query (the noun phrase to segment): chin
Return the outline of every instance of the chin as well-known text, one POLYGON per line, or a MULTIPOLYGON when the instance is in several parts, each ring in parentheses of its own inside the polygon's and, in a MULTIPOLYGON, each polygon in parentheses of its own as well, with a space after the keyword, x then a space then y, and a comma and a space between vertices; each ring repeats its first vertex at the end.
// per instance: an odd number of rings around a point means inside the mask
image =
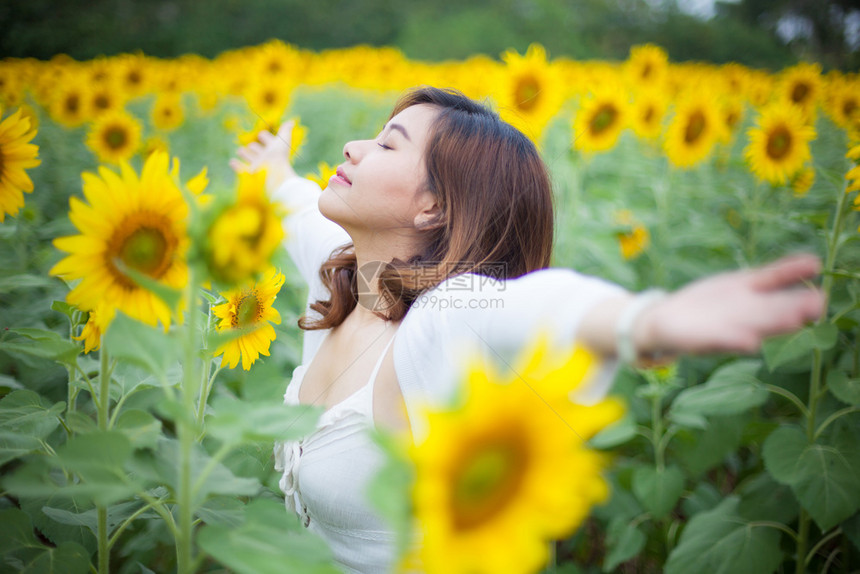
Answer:
POLYGON ((350 217, 355 215, 342 197, 329 187, 326 187, 322 192, 318 200, 318 207, 321 214, 326 218, 343 227, 347 224, 350 217))

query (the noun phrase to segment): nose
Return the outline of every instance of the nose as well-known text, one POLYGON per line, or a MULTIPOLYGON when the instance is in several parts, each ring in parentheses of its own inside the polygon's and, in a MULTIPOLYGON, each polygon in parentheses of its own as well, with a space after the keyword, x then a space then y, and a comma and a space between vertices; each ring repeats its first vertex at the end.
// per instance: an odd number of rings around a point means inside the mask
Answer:
POLYGON ((363 151, 367 148, 367 144, 371 142, 371 140, 356 140, 345 143, 343 150, 343 155, 345 159, 353 163, 358 162, 366 151, 363 151))

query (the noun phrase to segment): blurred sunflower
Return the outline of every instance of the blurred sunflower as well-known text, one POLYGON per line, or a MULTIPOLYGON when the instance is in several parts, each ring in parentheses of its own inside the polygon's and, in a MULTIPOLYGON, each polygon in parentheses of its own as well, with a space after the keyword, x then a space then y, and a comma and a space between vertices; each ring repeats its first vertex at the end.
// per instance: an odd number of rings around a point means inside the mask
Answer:
POLYGON ((220 294, 226 299, 225 303, 212 308, 212 312, 220 321, 217 326, 219 333, 237 329, 248 330, 244 334, 216 349, 214 356, 223 355, 223 359, 229 368, 235 368, 241 359, 243 369, 247 371, 260 355, 268 356, 271 342, 277 337, 271 323, 279 324, 281 320, 279 312, 272 306, 284 281, 284 275, 270 267, 258 282, 249 287, 240 287, 220 294))
POLYGON ((265 171, 261 171, 254 173, 239 173, 236 201, 219 214, 208 230, 208 255, 210 274, 215 280, 229 284, 245 282, 253 275, 261 272, 269 266, 271 258, 284 237, 280 211, 277 204, 270 202, 265 190, 265 171))
POLYGON ((647 44, 631 47, 628 60, 624 64, 624 71, 628 79, 637 89, 648 88, 662 88, 666 80, 669 67, 669 61, 667 53, 659 46, 652 44, 647 44))
POLYGON ((536 142, 540 141, 543 130, 548 122, 559 110, 563 104, 562 89, 555 68, 548 62, 545 49, 537 44, 531 44, 523 57, 511 49, 501 56, 506 64, 505 73, 497 92, 501 117, 521 130, 536 142))
POLYGON ((181 126, 185 120, 185 112, 180 94, 170 93, 163 93, 158 95, 153 103, 151 111, 151 117, 153 125, 158 129, 164 131, 171 131, 181 126))
POLYGON ((818 103, 822 90, 821 66, 817 64, 801 63, 784 70, 780 75, 780 97, 800 108, 807 119, 811 118, 818 103))
POLYGON ((252 83, 248 86, 245 98, 249 109, 258 117, 270 120, 276 126, 280 123, 280 119, 289 102, 290 94, 290 87, 281 78, 262 78, 252 83))
MULTIPOLYGON (((18 109, 8 117, 0 122, 0 223, 4 222, 6 214, 13 216, 17 215, 20 209, 24 204, 24 192, 29 193, 33 192, 33 183, 25 170, 40 165, 41 160, 37 158, 39 149, 37 145, 29 143, 37 133, 35 129, 31 129, 29 119, 18 109)), ((2 108, 0 108, 0 118, 2 118, 2 108)))
POLYGON ((722 99, 721 109, 721 113, 723 121, 722 140, 725 143, 729 143, 732 139, 743 119, 744 115, 744 105, 742 100, 738 97, 730 95, 722 99))
POLYGON ((327 187, 329 179, 336 173, 337 166, 332 166, 325 162, 319 162, 317 166, 317 172, 305 174, 305 178, 313 181, 318 184, 320 188, 324 189, 327 187))
POLYGON ((97 175, 87 172, 83 174, 83 192, 88 204, 76 197, 71 197, 69 218, 79 231, 79 235, 57 238, 53 245, 69 254, 51 269, 50 273, 70 281, 81 280, 67 295, 68 302, 88 311, 94 310, 101 303, 117 308, 134 318, 153 325, 159 320, 166 327, 171 323, 171 311, 165 303, 150 291, 138 285, 121 268, 126 267, 172 288, 181 288, 186 284, 188 273, 185 258, 189 243, 186 231, 189 209, 176 182, 176 173, 168 170, 168 155, 156 151, 146 159, 140 177, 123 161, 119 174, 101 166, 97 175))
POLYGON ((101 162, 116 163, 130 159, 136 152, 140 146, 141 140, 141 126, 138 120, 124 110, 105 113, 94 121, 87 136, 86 144, 93 152, 101 162))
POLYGON ((665 133, 664 149, 670 162, 676 167, 689 168, 703 161, 708 157, 717 141, 721 138, 723 130, 723 122, 716 104, 707 92, 698 92, 694 94, 688 94, 677 103, 674 116, 665 133))
POLYGON ((49 112, 52 119, 63 126, 69 128, 77 127, 84 123, 90 116, 89 104, 91 100, 89 88, 70 74, 66 74, 66 79, 58 85, 50 100, 49 112))
POLYGON ((520 377, 505 378, 475 362, 465 376, 465 401, 457 409, 427 411, 427 435, 419 438, 409 451, 415 467, 413 502, 422 542, 418 555, 409 557, 406 562, 420 564, 427 573, 466 574, 535 572, 547 561, 548 541, 569 535, 586 517, 592 505, 605 499, 609 490, 601 474, 605 462, 602 456, 586 448, 585 441, 620 416, 622 409, 617 402, 604 401, 590 407, 574 405, 566 394, 580 385, 593 364, 591 355, 580 350, 558 361, 558 355, 539 343, 531 358, 521 359, 520 377))
POLYGON ((663 121, 668 105, 667 95, 663 91, 642 89, 637 91, 630 110, 630 123, 634 132, 638 137, 649 140, 656 139, 662 131, 663 121))
POLYGON ((627 127, 629 104, 626 99, 626 91, 615 86, 604 84, 604 88, 596 90, 592 95, 584 98, 576 115, 573 126, 574 148, 586 152, 600 152, 607 151, 614 147, 623 129, 627 127))
POLYGON ((106 82, 101 82, 93 87, 89 95, 90 100, 88 105, 92 115, 96 119, 106 113, 121 110, 125 102, 120 92, 114 84, 106 82))
POLYGON ((650 245, 650 235, 647 229, 638 221, 634 218, 632 213, 628 210, 621 210, 616 213, 614 218, 616 223, 619 228, 616 234, 622 256, 626 261, 637 257, 650 245))
POLYGON ((125 54, 117 57, 115 63, 117 70, 117 77, 120 82, 122 91, 131 98, 142 96, 151 88, 152 72, 152 64, 150 60, 142 54, 125 54))
POLYGON ((791 186, 793 191, 796 196, 803 196, 810 190, 815 181, 815 170, 810 166, 806 166, 795 174, 791 181, 791 186))
POLYGON ((847 79, 843 76, 837 76, 828 84, 827 95, 827 107, 828 113, 831 118, 836 124, 844 129, 850 129, 854 116, 860 113, 860 81, 847 79))
POLYGON ((757 126, 748 131, 749 142, 743 153, 754 175, 760 180, 764 180, 774 184, 783 184, 803 167, 804 163, 811 159, 809 142, 817 137, 815 130, 804 121, 801 111, 796 107, 785 102, 778 102, 764 109, 758 119, 757 126))

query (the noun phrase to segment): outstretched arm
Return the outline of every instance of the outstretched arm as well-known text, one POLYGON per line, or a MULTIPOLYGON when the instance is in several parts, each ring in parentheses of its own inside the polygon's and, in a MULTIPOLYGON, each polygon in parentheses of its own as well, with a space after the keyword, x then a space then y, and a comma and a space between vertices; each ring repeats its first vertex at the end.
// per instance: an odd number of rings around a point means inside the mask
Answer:
MULTIPOLYGON (((820 269, 820 259, 811 255, 796 255, 783 258, 763 267, 717 274, 696 281, 643 308, 634 317, 626 316, 632 345, 639 357, 688 353, 735 352, 752 353, 757 351, 766 337, 798 330, 807 322, 815 320, 824 312, 825 302, 820 290, 804 284, 816 276, 820 269)), ((624 295, 607 300, 592 309, 583 319, 577 336, 596 351, 611 357, 618 352, 618 334, 616 328, 620 321, 625 322, 625 310, 636 304, 634 295, 624 295)))

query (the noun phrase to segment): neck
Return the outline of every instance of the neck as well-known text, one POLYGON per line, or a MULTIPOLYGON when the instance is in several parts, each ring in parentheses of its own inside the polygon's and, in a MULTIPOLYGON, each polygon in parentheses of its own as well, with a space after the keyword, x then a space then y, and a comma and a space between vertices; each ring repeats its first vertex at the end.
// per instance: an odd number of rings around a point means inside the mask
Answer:
POLYGON ((395 235, 376 233, 369 237, 355 236, 353 241, 356 258, 358 297, 357 311, 371 315, 379 311, 386 311, 386 302, 380 297, 379 282, 379 277, 381 273, 392 260, 397 259, 405 261, 419 252, 419 243, 414 236, 395 235))

